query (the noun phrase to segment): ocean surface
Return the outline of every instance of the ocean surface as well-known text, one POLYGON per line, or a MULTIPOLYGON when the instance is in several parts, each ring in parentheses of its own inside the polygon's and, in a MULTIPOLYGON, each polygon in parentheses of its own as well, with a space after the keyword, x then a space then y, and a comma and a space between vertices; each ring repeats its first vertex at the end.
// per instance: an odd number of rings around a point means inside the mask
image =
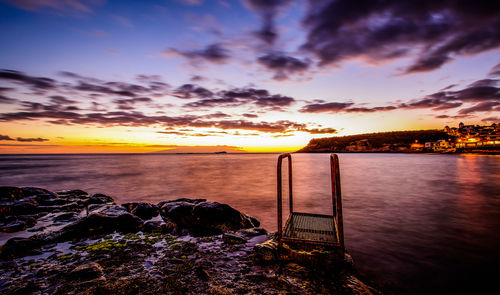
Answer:
MULTIPOLYGON (((500 156, 470 155, 361 154, 339 154, 340 162, 346 248, 352 256, 364 279, 377 285, 387 294, 463 294, 469 292, 480 294, 490 287, 496 287, 500 266, 500 156)), ((102 192, 111 196, 119 203, 142 201, 154 203, 164 200, 184 197, 203 198, 226 203, 259 219, 267 230, 276 232, 276 170, 277 154, 211 154, 193 155, 136 154, 132 155, 0 155, 0 185, 19 186, 36 186, 51 190, 82 189, 90 193, 102 192)), ((293 154, 293 175, 295 210, 327 214, 331 212, 329 154, 293 154)))

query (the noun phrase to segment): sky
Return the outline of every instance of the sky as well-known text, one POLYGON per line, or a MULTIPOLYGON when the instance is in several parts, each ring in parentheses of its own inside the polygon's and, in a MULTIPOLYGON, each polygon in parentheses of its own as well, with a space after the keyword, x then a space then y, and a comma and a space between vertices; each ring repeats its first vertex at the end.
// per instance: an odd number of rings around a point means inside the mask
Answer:
POLYGON ((298 150, 314 138, 400 130, 441 129, 446 125, 456 126, 460 123, 486 125, 500 122, 500 1, 366 0, 145 0, 141 1, 81 0, 0 0, 0 153, 82 153, 183 151, 282 152, 298 150))

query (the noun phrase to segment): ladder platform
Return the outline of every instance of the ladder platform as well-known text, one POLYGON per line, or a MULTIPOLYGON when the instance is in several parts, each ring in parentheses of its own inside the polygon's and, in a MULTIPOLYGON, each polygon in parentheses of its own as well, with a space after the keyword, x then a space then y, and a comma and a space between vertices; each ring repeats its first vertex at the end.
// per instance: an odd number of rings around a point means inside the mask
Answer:
POLYGON ((334 217, 329 215, 325 215, 306 213, 294 212, 290 214, 285 226, 282 237, 282 240, 291 242, 295 241, 306 242, 330 245, 339 243, 334 217))
POLYGON ((277 221, 278 229, 277 233, 278 239, 278 249, 282 248, 282 243, 294 244, 295 247, 313 248, 317 246, 338 249, 339 255, 343 257, 344 253, 343 216, 342 211, 339 160, 336 154, 330 154, 331 185, 332 199, 332 215, 326 215, 311 213, 295 212, 293 209, 292 162, 292 158, 290 154, 283 154, 278 157, 277 174, 277 221), (283 200, 282 175, 282 163, 284 158, 288 158, 288 171, 289 215, 283 228, 283 208, 282 204, 283 200))

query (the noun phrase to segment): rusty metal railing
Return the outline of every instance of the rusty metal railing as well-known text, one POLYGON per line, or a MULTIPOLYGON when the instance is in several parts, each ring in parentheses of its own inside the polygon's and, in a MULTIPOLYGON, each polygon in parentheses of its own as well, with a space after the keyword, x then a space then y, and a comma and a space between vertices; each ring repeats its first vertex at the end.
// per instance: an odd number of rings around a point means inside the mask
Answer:
POLYGON ((292 172, 292 162, 291 155, 287 153, 279 156, 277 168, 277 193, 278 245, 280 249, 283 242, 287 242, 297 244, 304 244, 338 247, 343 258, 344 252, 344 244, 343 221, 341 194, 339 160, 337 154, 330 154, 330 161, 332 200, 332 207, 333 215, 322 215, 318 214, 294 212, 293 207, 292 172), (288 158, 288 174, 289 196, 289 208, 290 214, 285 225, 285 232, 284 234, 282 207, 283 190, 282 177, 282 163, 284 158, 288 158), (331 221, 331 230, 325 230, 324 225, 329 218, 331 221))

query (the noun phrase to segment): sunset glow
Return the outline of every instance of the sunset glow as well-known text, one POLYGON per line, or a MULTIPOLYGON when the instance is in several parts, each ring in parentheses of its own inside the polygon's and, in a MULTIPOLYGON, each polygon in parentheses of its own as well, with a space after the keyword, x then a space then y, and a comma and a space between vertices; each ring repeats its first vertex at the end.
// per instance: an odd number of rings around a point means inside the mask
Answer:
POLYGON ((441 129, 446 125, 455 126, 460 122, 485 125, 500 121, 500 70, 499 5, 494 1, 472 5, 411 1, 371 5, 345 0, 333 1, 181 0, 149 1, 19 1, 1 0, 0 5, 2 45, 0 49, 0 153, 113 153, 174 152, 285 152, 299 150, 312 138, 398 130, 441 129))

